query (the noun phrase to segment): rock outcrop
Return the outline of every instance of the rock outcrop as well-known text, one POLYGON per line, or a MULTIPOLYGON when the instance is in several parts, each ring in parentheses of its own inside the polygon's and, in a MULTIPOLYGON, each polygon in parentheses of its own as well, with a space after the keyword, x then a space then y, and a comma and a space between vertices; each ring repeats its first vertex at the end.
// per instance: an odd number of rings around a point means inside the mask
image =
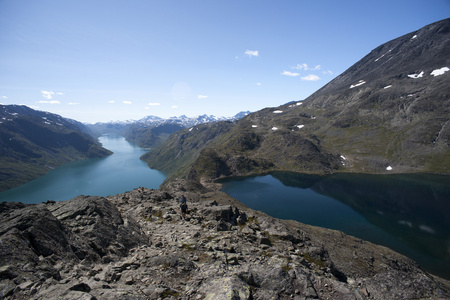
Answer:
POLYGON ((18 203, 0 203, 0 250, 0 290, 3 299, 387 299, 450 298, 450 285, 444 280, 433 276, 420 269, 413 261, 387 248, 372 244, 336 231, 314 227, 291 221, 282 221, 250 209, 223 193, 208 189, 198 184, 176 180, 159 190, 139 189, 106 198, 81 196, 68 201, 26 205, 18 203), (189 207, 186 219, 182 219, 177 202, 182 193, 187 197, 189 207))

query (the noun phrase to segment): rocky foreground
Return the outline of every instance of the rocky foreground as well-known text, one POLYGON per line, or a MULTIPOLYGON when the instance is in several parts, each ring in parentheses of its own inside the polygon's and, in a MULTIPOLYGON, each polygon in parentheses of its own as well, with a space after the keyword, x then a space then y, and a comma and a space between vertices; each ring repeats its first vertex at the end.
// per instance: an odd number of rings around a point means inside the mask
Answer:
POLYGON ((0 299, 402 299, 450 299, 450 286, 448 282, 433 276, 420 269, 413 261, 389 249, 335 231, 314 227, 291 221, 282 221, 245 207, 239 202, 223 193, 184 181, 175 181, 160 190, 139 189, 106 198, 82 196, 63 202, 51 202, 34 205, 4 202, 0 204, 0 299), (189 210, 185 221, 181 218, 176 200, 183 194, 188 198, 189 210))

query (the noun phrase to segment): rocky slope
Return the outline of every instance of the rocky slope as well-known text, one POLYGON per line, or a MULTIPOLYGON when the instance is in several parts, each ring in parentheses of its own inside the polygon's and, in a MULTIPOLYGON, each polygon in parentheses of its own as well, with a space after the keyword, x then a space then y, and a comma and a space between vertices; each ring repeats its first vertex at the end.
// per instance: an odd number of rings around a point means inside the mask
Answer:
POLYGON ((26 106, 10 105, 0 105, 0 191, 15 187, 46 173, 51 169, 64 163, 82 159, 102 157, 112 153, 105 149, 87 133, 88 129, 81 123, 50 113, 34 110, 26 106))
POLYGON ((251 174, 276 170, 286 170, 310 173, 356 172, 363 173, 388 173, 427 172, 448 174, 450 169, 450 64, 450 19, 446 19, 381 45, 321 89, 303 101, 288 104, 275 108, 267 108, 249 115, 230 128, 227 124, 210 126, 210 130, 217 131, 218 126, 225 128, 224 133, 216 136, 206 144, 202 142, 204 138, 206 129, 189 131, 185 130, 171 136, 165 145, 144 157, 150 166, 183 175, 187 178, 198 179, 251 174), (171 165, 176 160, 183 161, 184 169, 164 169, 164 162, 170 161, 171 165), (176 149, 182 149, 191 153, 189 163, 184 155, 176 149), (190 140, 191 148, 186 147, 186 140, 190 140))
POLYGON ((0 250, 0 287, 3 299, 414 299, 442 299, 450 297, 450 284, 423 271, 412 261, 388 249, 346 235, 340 232, 314 227, 291 221, 281 221, 247 208, 229 196, 192 182, 174 180, 160 190, 139 189, 106 198, 81 196, 65 202, 25 205, 18 203, 0 203, 0 250), (182 193, 188 198, 189 209, 186 220, 182 220, 176 201, 182 193))

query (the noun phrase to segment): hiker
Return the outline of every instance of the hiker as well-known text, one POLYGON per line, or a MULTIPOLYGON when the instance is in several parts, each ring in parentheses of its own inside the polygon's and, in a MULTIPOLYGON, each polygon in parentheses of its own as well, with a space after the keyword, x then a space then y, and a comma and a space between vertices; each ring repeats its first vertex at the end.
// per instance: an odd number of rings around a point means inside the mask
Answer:
POLYGON ((182 195, 180 201, 180 207, 183 220, 184 219, 186 219, 187 206, 187 202, 185 197, 186 196, 182 195))

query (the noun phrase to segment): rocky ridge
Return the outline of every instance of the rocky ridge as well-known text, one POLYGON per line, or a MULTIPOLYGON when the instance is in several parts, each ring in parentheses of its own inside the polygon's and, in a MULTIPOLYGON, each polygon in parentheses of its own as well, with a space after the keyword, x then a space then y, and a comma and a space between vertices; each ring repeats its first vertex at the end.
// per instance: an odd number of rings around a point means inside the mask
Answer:
POLYGON ((387 248, 375 245, 336 231, 314 227, 292 221, 279 220, 248 208, 236 200, 210 187, 182 180, 174 180, 159 190, 139 189, 106 198, 82 196, 63 202, 49 202, 36 205, 26 205, 19 203, 0 203, 0 250, 0 287, 3 299, 413 299, 442 299, 450 297, 450 283, 424 272, 411 260, 387 248), (189 208, 186 220, 181 218, 176 200, 183 194, 187 197, 189 208))

